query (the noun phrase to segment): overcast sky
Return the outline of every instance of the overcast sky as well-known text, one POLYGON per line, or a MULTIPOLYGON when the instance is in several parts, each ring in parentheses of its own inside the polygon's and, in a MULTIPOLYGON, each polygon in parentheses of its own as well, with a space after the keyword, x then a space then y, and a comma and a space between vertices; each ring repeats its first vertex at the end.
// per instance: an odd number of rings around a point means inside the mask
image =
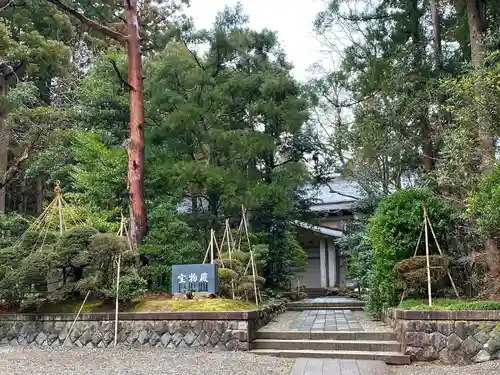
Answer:
MULTIPOLYGON (((316 39, 313 33, 313 22, 317 13, 324 8, 322 1, 318 0, 240 0, 245 12, 249 17, 250 27, 257 29, 268 28, 277 32, 281 43, 285 50, 289 59, 295 66, 293 73, 298 80, 305 80, 308 76, 308 68, 314 63, 322 58, 320 42, 316 39)), ((191 0, 191 6, 187 13, 193 17, 196 28, 210 28, 214 22, 217 12, 223 9, 225 5, 232 6, 237 4, 239 0, 191 0)))

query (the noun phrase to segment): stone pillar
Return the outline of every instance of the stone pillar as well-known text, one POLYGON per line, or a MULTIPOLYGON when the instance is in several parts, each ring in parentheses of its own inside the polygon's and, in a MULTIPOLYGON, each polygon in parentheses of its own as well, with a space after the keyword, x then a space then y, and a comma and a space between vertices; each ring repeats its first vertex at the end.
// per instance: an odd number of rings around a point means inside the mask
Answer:
POLYGON ((329 278, 329 287, 332 288, 337 286, 337 258, 336 249, 334 243, 332 239, 328 239, 327 243, 328 253, 328 266, 329 274, 328 272, 329 278))
POLYGON ((320 238, 320 272, 321 288, 327 288, 327 274, 326 253, 326 240, 322 238, 321 240, 320 238))

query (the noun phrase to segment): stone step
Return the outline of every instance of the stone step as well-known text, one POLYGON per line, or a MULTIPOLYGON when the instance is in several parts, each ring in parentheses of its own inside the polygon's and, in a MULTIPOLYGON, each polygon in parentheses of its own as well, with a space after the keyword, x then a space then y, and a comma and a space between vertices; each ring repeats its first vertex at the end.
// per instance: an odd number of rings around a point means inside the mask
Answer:
POLYGON ((325 307, 336 307, 357 306, 364 306, 366 302, 358 300, 351 299, 353 300, 345 300, 335 301, 335 298, 326 298, 322 301, 302 301, 290 302, 286 304, 287 307, 302 306, 307 306, 320 308, 325 307))
POLYGON ((361 311, 365 310, 363 305, 351 306, 328 306, 320 305, 322 306, 301 305, 288 305, 286 306, 288 311, 294 311, 315 310, 344 310, 357 311, 361 311))
POLYGON ((401 344, 396 341, 379 341, 357 340, 287 340, 265 339, 257 339, 252 342, 252 348, 257 349, 297 350, 320 350, 324 351, 335 350, 358 351, 389 352, 397 352, 401 350, 401 344))
POLYGON ((263 355, 290 358, 323 358, 342 359, 365 360, 380 360, 388 364, 399 365, 403 365, 410 364, 410 356, 397 352, 382 352, 360 351, 334 350, 286 350, 264 349, 254 349, 250 353, 258 355, 263 355))
POLYGON ((396 341, 396 336, 394 332, 370 331, 290 331, 273 331, 263 330, 256 332, 256 339, 294 340, 362 340, 385 341, 396 341))

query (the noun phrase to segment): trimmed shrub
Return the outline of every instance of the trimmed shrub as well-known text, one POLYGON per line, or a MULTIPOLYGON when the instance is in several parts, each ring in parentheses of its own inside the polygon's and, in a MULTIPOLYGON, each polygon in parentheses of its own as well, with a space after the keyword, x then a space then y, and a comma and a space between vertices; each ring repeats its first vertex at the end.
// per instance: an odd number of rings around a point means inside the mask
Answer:
MULTIPOLYGON (((369 294, 367 309, 377 316, 386 307, 396 306, 402 292, 395 266, 399 261, 412 257, 423 226, 423 206, 425 205, 431 222, 441 247, 445 249, 447 234, 453 226, 453 218, 451 212, 430 190, 413 188, 400 190, 382 200, 369 222, 369 229, 365 239, 373 250, 373 265, 369 283, 369 294)), ((432 246, 432 253, 437 253, 436 248, 432 246)), ((431 240, 429 245, 435 245, 431 240)))

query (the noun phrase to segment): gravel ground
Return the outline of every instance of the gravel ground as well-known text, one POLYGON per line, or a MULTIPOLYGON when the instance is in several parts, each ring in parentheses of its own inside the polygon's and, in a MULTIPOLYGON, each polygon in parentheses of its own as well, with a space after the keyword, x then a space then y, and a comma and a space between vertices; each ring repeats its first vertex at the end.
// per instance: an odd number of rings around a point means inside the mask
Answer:
POLYGON ((277 316, 270 322, 265 326, 260 329, 263 330, 277 330, 284 331, 289 329, 294 320, 298 318, 301 312, 299 311, 287 311, 277 316))
POLYGON ((29 374, 44 375, 146 375, 154 374, 169 375, 203 374, 218 375, 282 375, 289 374, 295 360, 262 356, 257 356, 244 352, 234 352, 199 350, 176 350, 133 348, 94 349, 80 348, 54 349, 47 350, 32 348, 15 348, 0 348, 0 375, 25 375, 29 374))
POLYGON ((392 331, 391 327, 387 325, 380 321, 375 320, 367 313, 363 311, 353 311, 352 313, 357 319, 362 327, 364 331, 390 332, 392 331))
POLYGON ((496 375, 500 374, 500 361, 491 361, 483 363, 465 366, 454 366, 434 364, 423 364, 419 363, 408 366, 393 366, 392 371, 393 375, 458 375, 456 374, 465 375, 496 375))

